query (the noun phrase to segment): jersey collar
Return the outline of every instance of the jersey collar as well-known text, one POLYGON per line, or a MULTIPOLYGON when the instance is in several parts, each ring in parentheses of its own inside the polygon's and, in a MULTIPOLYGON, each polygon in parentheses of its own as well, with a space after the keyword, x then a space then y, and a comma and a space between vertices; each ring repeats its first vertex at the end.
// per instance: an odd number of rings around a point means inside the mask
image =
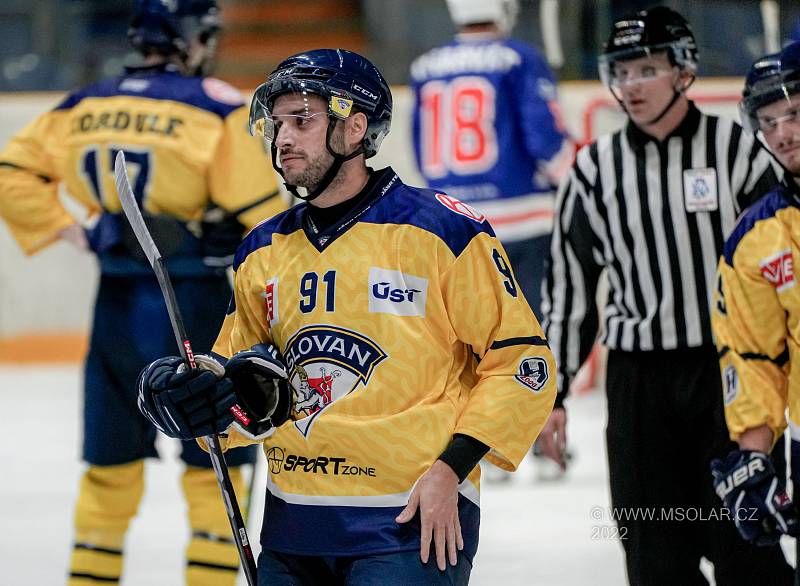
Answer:
POLYGON ((787 198, 795 207, 800 207, 800 187, 786 171, 784 171, 784 175, 782 181, 783 190, 787 198))
POLYGON ((638 150, 644 149, 647 143, 651 141, 657 144, 666 144, 670 138, 677 136, 689 139, 695 135, 699 127, 701 116, 701 112, 695 105, 693 101, 689 100, 689 108, 685 117, 675 129, 661 141, 643 131, 629 119, 625 130, 629 143, 638 150))
POLYGON ((327 248, 341 235, 360 220, 390 189, 400 183, 397 175, 390 166, 381 170, 372 172, 366 186, 353 198, 359 201, 354 207, 343 212, 343 216, 324 229, 319 229, 315 224, 308 209, 311 204, 303 204, 307 207, 302 211, 302 223, 303 229, 310 243, 320 252, 327 248))

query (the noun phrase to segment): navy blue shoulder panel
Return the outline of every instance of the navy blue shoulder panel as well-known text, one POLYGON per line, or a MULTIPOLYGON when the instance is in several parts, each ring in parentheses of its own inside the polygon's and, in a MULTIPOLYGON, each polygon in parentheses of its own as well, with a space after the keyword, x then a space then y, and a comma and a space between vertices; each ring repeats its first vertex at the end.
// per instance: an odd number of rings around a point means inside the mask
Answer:
POLYGON ((534 49, 534 47, 526 42, 513 38, 509 38, 504 41, 503 44, 519 53, 524 58, 532 61, 539 65, 543 65, 544 61, 540 54, 534 49))
POLYGON ((732 266, 734 254, 739 243, 748 232, 760 221, 774 217, 776 212, 792 205, 785 192, 785 186, 778 185, 746 209, 739 218, 735 227, 725 243, 723 253, 726 263, 732 266))
POLYGON ((177 101, 212 113, 223 119, 245 103, 236 98, 235 90, 223 82, 212 78, 186 77, 172 71, 158 71, 154 72, 131 74, 111 79, 103 80, 70 93, 54 110, 72 109, 85 98, 122 96, 139 97, 151 99, 177 101), (225 97, 225 101, 219 101, 209 96, 206 89, 219 92, 220 97, 225 97))
POLYGON ((398 180, 396 184, 359 220, 363 222, 381 224, 405 224, 415 226, 434 234, 444 241, 457 258, 475 236, 484 232, 494 237, 494 232, 489 223, 480 212, 441 192, 433 190, 407 186, 398 180))
POLYGON ((234 257, 233 268, 235 272, 251 253, 258 249, 271 245, 273 233, 287 235, 302 229, 302 222, 307 204, 303 203, 292 207, 257 225, 248 233, 238 247, 234 257))

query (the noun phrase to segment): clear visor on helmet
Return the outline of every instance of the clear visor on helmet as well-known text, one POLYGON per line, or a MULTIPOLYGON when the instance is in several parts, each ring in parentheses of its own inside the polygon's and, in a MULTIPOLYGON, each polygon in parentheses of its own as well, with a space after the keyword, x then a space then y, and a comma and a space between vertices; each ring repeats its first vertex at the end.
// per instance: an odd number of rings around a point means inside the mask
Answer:
POLYGON ((615 88, 652 81, 666 76, 675 75, 675 66, 670 63, 668 55, 672 44, 665 44, 648 47, 633 47, 598 56, 598 65, 601 80, 606 87, 615 88))
POLYGON ((293 128, 301 129, 305 128, 317 118, 323 115, 328 115, 338 119, 345 119, 351 114, 353 107, 353 101, 344 95, 331 95, 326 108, 316 100, 312 101, 311 96, 322 97, 317 94, 308 90, 304 84, 300 84, 281 94, 291 93, 301 99, 294 102, 287 112, 276 114, 271 110, 274 106, 274 99, 271 105, 268 101, 268 93, 272 86, 268 81, 256 89, 251 103, 249 121, 249 127, 251 135, 264 137, 265 141, 272 142, 283 124, 288 124, 293 128))
POLYGON ((800 121, 800 80, 785 81, 773 80, 773 82, 753 87, 749 95, 740 102, 739 106, 742 123, 746 130, 753 132, 761 131, 767 133, 774 131, 781 123, 800 121))

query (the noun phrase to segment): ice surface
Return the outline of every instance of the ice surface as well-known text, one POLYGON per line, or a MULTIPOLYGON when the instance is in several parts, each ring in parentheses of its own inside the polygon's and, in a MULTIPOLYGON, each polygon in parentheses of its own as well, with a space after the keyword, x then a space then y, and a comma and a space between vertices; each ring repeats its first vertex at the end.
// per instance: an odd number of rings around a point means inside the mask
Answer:
MULTIPOLYGON (((609 506, 604 445, 605 406, 602 392, 571 399, 568 434, 576 456, 566 480, 551 482, 535 481, 535 462, 526 461, 509 484, 483 486, 481 543, 470 583, 476 585, 518 584, 553 585, 617 585, 625 583, 622 549, 618 541, 592 538, 593 525, 611 525, 609 521, 592 519, 592 508, 609 506)), ((79 367, 35 367, 0 367, 0 418, 4 439, 0 444, 0 460, 4 469, 0 486, 0 586, 55 585, 64 583, 71 544, 74 500, 82 466, 80 460, 81 373, 79 367)), ((179 481, 180 465, 175 457, 178 445, 166 439, 159 444, 163 460, 148 462, 146 496, 128 534, 124 586, 182 585, 183 550, 188 538, 179 481)), ((257 483, 255 507, 249 527, 250 537, 257 541, 264 482, 257 483)))

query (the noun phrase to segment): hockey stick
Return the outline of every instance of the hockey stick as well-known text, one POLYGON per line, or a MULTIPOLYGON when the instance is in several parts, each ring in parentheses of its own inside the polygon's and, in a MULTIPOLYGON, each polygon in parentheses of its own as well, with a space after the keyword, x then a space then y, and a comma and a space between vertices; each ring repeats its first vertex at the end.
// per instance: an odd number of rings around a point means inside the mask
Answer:
POLYGON ((555 69, 561 69, 564 65, 565 61, 560 34, 559 7, 559 0, 541 0, 539 17, 544 48, 546 57, 550 66, 555 69))
POLYGON ((781 50, 780 29, 780 8, 777 0, 762 0, 760 3, 760 10, 763 24, 765 49, 767 53, 775 53, 781 50))
MULTIPOLYGON (((158 249, 149 232, 133 194, 128 176, 124 153, 119 151, 115 161, 115 180, 118 193, 124 212, 139 243, 153 268, 164 298, 172 327, 182 357, 192 369, 197 368, 189 339, 186 333, 175 295, 163 260, 158 249)), ((220 489, 248 586, 256 586, 256 565, 240 509, 238 505, 218 436, 214 434, 205 437, 212 463, 220 489)))

